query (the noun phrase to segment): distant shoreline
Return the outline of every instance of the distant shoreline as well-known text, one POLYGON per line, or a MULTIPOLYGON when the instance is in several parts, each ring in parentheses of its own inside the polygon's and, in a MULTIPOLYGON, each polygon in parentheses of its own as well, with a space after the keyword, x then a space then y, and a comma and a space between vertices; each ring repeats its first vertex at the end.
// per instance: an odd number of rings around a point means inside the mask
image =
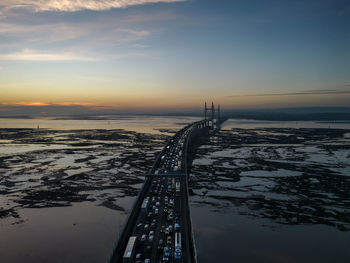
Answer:
MULTIPOLYGON (((224 116, 230 119, 250 120, 257 121, 311 121, 321 123, 350 123, 350 114, 324 113, 326 114, 279 114, 271 113, 273 114, 265 113, 248 113, 244 114, 228 114, 224 116)), ((111 114, 107 114, 103 115, 69 116, 22 116, 24 115, 16 116, 0 116, 0 119, 28 119, 26 120, 35 119, 65 120, 119 120, 134 119, 137 117, 192 117, 196 118, 201 117, 201 115, 193 114, 123 114, 117 115, 111 114)))

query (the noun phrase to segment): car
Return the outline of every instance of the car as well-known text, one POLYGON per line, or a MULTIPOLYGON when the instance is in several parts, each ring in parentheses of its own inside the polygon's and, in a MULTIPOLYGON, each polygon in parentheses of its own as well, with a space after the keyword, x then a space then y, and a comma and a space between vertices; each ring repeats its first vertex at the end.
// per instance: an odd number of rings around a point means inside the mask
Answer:
POLYGON ((160 250, 162 250, 164 248, 164 244, 163 239, 160 239, 158 245, 157 249, 160 250))
POLYGON ((144 229, 148 229, 149 225, 150 224, 145 224, 144 227, 144 229))
POLYGON ((137 224, 136 228, 140 228, 144 225, 142 223, 138 223, 140 224, 137 224))
POLYGON ((154 231, 152 231, 154 230, 150 231, 148 238, 148 239, 150 242, 153 241, 154 237, 154 231))
POLYGON ((138 253, 135 258, 136 259, 141 259, 142 255, 143 254, 138 253))
POLYGON ((170 255, 170 247, 169 246, 165 246, 164 249, 163 255, 169 257, 170 255))
POLYGON ((180 227, 179 223, 175 223, 174 226, 175 231, 177 231, 181 228, 180 227))
POLYGON ((157 207, 155 210, 155 214, 158 214, 159 211, 157 207))
POLYGON ((144 262, 145 263, 150 263, 150 259, 148 258, 146 258, 144 262))
POLYGON ((145 234, 143 234, 141 238, 142 243, 143 242, 147 239, 147 235, 145 234))
POLYGON ((168 236, 167 239, 167 244, 171 245, 170 244, 172 243, 172 239, 171 236, 168 236))
POLYGON ((164 246, 163 256, 162 260, 165 261, 169 261, 170 253, 170 249, 167 245, 165 248, 164 246))
POLYGON ((177 249, 175 252, 175 259, 180 259, 181 257, 181 250, 177 249))

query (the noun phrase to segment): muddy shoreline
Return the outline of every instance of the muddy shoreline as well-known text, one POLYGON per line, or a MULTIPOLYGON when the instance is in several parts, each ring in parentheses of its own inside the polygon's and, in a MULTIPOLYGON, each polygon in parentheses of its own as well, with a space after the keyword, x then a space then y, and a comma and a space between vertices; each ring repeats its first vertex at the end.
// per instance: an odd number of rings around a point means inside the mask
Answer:
POLYGON ((144 175, 152 165, 156 156, 161 149, 168 135, 144 134, 120 129, 116 130, 79 130, 69 131, 22 129, 0 129, 0 140, 7 143, 0 143, 2 149, 0 159, 0 192, 2 196, 0 204, 0 218, 11 217, 19 219, 17 211, 22 208, 36 208, 70 206, 72 203, 90 201, 109 208, 123 211, 127 209, 113 202, 120 198, 136 196, 144 179, 144 175))
POLYGON ((210 139, 202 138, 193 158, 194 160, 191 169, 192 204, 197 206, 204 205, 219 211, 233 206, 240 207, 240 213, 254 217, 271 219, 274 223, 295 225, 300 224, 323 224, 333 226, 342 231, 350 231, 350 173, 350 142, 343 137, 350 131, 337 129, 301 129, 264 128, 260 129, 233 129, 229 131, 219 131, 210 135, 210 139))
MULTIPOLYGON (((237 262, 272 262, 287 248, 282 256, 292 262, 299 262, 307 257, 312 262, 329 262, 326 257, 336 259, 340 262, 347 262, 347 253, 343 247, 348 245, 345 240, 350 230, 350 130, 333 129, 256 128, 221 130, 201 138, 191 156, 193 160, 190 171, 190 202, 199 262, 204 263, 216 261, 229 262, 234 251, 237 262), (333 247, 322 249, 322 253, 309 255, 305 250, 315 242, 321 247, 330 240, 333 247), (279 247, 286 239, 293 237, 298 232, 298 238, 307 241, 279 247), (264 251, 269 251, 269 259, 261 260, 267 255, 252 254, 252 249, 262 249, 260 240, 264 240, 264 251), (227 242, 236 245, 232 247, 219 245, 227 242), (273 241, 268 239, 273 234, 273 241)), ((101 262, 108 254, 144 180, 144 175, 152 165, 157 155, 175 129, 158 129, 161 134, 138 133, 121 129, 109 130, 96 129, 86 130, 0 129, 0 230, 6 245, 0 252, 12 262, 21 262, 28 257, 28 262, 38 262, 37 258, 42 256, 41 263, 51 259, 58 243, 65 243, 68 237, 77 243, 60 246, 60 255, 64 255, 67 263, 83 259, 87 262, 101 262), (92 256, 85 247, 98 247, 98 240, 86 239, 86 235, 93 237, 97 234, 106 242, 92 256), (34 242, 32 247, 28 246, 28 237, 34 242), (46 245, 51 236, 55 237, 52 242, 46 245), (22 253, 10 252, 19 249, 22 253), (39 231, 41 236, 33 238, 39 231), (43 227, 48 231, 40 232, 43 227)))

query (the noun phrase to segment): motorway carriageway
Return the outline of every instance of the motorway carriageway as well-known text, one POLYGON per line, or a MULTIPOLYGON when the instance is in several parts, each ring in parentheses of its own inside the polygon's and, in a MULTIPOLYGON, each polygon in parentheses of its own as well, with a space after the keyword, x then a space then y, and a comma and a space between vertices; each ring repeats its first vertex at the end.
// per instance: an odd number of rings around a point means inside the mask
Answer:
POLYGON ((150 187, 144 199, 131 235, 127 246, 124 253, 123 262, 131 262, 135 263, 146 262, 167 262, 174 263, 187 262, 188 254, 190 247, 190 233, 187 220, 187 191, 187 179, 185 175, 184 156, 184 146, 186 142, 186 138, 193 126, 189 126, 176 134, 167 146, 161 157, 160 162, 153 175, 148 175, 148 180, 151 180, 150 187))

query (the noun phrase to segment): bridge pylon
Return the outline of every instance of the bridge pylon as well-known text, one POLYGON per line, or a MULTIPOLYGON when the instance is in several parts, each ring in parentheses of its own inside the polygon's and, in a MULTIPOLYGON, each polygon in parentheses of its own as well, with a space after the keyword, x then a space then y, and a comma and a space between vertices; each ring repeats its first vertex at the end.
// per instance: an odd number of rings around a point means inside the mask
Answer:
POLYGON ((211 119, 214 124, 215 114, 215 107, 213 102, 212 101, 211 110, 211 119))
POLYGON ((222 120, 221 113, 221 107, 219 103, 216 108, 215 106, 216 105, 212 102, 210 107, 209 108, 206 101, 204 107, 204 112, 205 126, 209 126, 211 122, 212 127, 213 126, 216 124, 220 124, 222 120), (210 114, 207 113, 210 112, 210 114))
POLYGON ((220 104, 218 104, 217 115, 217 119, 219 123, 221 118, 220 113, 220 104))

